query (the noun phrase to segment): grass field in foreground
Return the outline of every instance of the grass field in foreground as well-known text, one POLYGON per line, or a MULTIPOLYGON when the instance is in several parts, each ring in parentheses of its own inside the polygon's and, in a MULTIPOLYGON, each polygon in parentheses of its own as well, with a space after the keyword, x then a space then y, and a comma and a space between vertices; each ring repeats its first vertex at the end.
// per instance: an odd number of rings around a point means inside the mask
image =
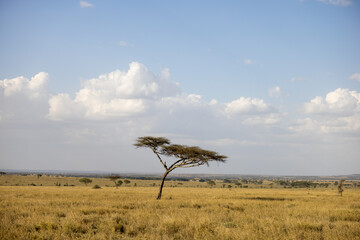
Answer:
POLYGON ((93 189, 89 186, 62 187, 48 186, 0 186, 0 239, 162 239, 360 239, 360 191, 356 189, 347 189, 341 198, 335 190, 325 189, 259 189, 185 188, 179 187, 175 188, 165 187, 162 201, 155 200, 158 187, 124 187, 118 188, 112 187, 93 189))

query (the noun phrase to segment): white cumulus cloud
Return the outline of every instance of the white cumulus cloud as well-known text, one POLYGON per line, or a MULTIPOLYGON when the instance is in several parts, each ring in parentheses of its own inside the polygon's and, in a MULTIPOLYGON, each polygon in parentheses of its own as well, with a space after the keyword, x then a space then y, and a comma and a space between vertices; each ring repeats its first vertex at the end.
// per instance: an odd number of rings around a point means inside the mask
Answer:
POLYGON ((117 70, 110 73, 101 75, 97 78, 91 79, 87 81, 83 84, 83 88, 78 91, 74 99, 70 99, 69 95, 65 94, 61 94, 52 97, 49 101, 50 108, 48 118, 54 120, 59 120, 68 118, 73 115, 77 117, 82 117, 86 119, 105 119, 115 117, 119 117, 132 116, 144 112, 148 107, 151 102, 162 97, 175 96, 180 92, 178 84, 170 81, 170 73, 166 68, 159 76, 150 71, 142 64, 135 62, 131 63, 128 71, 124 72, 117 70))
POLYGON ((318 96, 313 99, 309 102, 304 104, 304 109, 306 113, 313 114, 330 114, 347 115, 351 115, 355 113, 360 111, 360 94, 355 91, 351 91, 347 89, 339 88, 327 94, 325 98, 318 96))
POLYGON ((339 88, 329 93, 324 98, 320 96, 315 97, 311 101, 304 104, 304 111, 309 117, 303 120, 298 120, 297 124, 292 128, 295 130, 300 131, 304 130, 319 131, 326 133, 338 132, 356 132, 360 130, 360 93, 346 89, 339 88))
POLYGON ((23 76, 17 77, 16 78, 0 80, 0 88, 4 89, 4 94, 5 96, 9 96, 13 95, 17 93, 21 93, 27 95, 32 98, 36 98, 40 96, 40 94, 44 92, 48 79, 48 74, 44 72, 40 72, 30 79, 27 78, 23 76))
POLYGON ((350 76, 350 79, 356 80, 356 81, 360 82, 360 73, 354 73, 354 74, 350 76))
POLYGON ((240 97, 240 98, 228 103, 226 103, 225 112, 230 115, 243 114, 250 114, 265 113, 270 111, 271 110, 270 106, 261 99, 255 98, 244 97, 240 97))

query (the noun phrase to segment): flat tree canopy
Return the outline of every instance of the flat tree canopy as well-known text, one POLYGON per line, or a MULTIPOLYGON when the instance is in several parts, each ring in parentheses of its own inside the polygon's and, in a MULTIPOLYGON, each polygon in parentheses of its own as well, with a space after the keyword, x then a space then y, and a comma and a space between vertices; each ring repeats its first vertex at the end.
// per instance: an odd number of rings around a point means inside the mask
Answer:
POLYGON ((92 182, 92 180, 88 178, 81 178, 80 177, 79 182, 86 184, 84 185, 88 185, 87 184, 92 182))
POLYGON ((172 144, 169 139, 162 137, 158 137, 146 136, 137 138, 136 143, 133 145, 139 148, 150 148, 158 158, 165 170, 160 187, 160 190, 157 199, 161 199, 162 190, 166 176, 172 171, 177 168, 186 168, 199 166, 204 165, 208 166, 210 161, 222 162, 226 161, 227 156, 221 155, 214 151, 206 150, 200 148, 196 146, 188 146, 184 145, 172 144), (162 156, 174 157, 176 159, 170 163, 166 163, 161 157, 162 156))

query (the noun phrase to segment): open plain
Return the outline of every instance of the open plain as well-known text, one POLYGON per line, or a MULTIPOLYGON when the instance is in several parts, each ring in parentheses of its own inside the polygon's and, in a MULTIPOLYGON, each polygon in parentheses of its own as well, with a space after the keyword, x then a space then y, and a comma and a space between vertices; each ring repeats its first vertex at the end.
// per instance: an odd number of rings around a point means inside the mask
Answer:
POLYGON ((170 239, 360 239, 360 190, 356 188, 346 188, 342 197, 339 196, 335 187, 321 188, 285 188, 267 183, 260 187, 251 186, 247 188, 239 188, 232 184, 223 185, 219 183, 212 187, 205 183, 170 181, 166 183, 162 200, 156 200, 159 181, 153 180, 132 180, 128 183, 116 188, 112 182, 105 178, 92 178, 93 182, 87 185, 79 183, 78 178, 49 176, 31 176, 5 175, 0 177, 0 239, 170 239), (98 184, 100 188, 92 188, 98 184))

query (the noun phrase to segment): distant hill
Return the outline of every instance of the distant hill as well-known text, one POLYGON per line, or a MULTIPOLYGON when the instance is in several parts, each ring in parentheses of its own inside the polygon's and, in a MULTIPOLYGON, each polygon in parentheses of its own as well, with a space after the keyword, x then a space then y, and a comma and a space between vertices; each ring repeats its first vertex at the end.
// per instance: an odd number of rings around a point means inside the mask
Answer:
MULTIPOLYGON (((208 179, 240 179, 263 180, 337 180, 341 179, 348 180, 360 180, 360 174, 341 175, 327 176, 290 176, 280 175, 261 175, 239 174, 184 174, 182 173, 178 174, 174 173, 169 175, 168 179, 178 179, 187 180, 195 178, 208 179)), ((92 171, 75 171, 53 170, 16 170, 0 169, 0 172, 7 174, 19 174, 23 175, 34 174, 60 175, 64 176, 85 177, 105 177, 113 175, 118 175, 124 178, 143 179, 161 179, 163 173, 128 173, 112 172, 100 171, 96 172, 92 171)))

